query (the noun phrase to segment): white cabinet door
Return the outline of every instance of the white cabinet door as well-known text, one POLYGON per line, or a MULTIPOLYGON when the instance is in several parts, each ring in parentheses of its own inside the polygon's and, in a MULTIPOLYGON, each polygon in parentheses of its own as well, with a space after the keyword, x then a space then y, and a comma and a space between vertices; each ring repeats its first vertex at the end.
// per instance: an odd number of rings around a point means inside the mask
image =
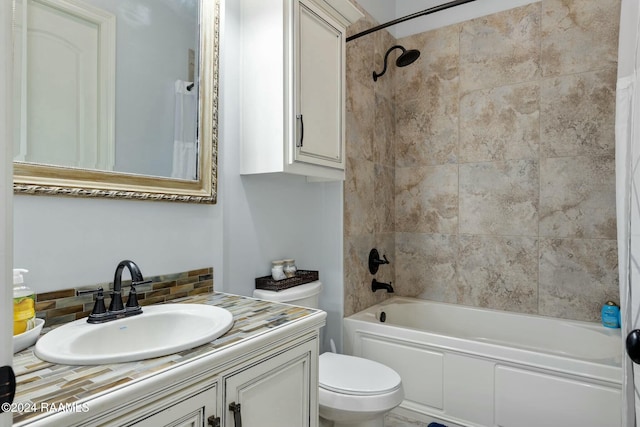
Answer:
POLYGON ((343 31, 338 23, 312 3, 305 0, 300 0, 297 4, 297 54, 298 58, 297 83, 298 94, 297 105, 297 133, 295 153, 295 160, 344 170, 344 127, 343 123, 344 113, 344 63, 345 59, 343 31))
POLYGON ((225 377, 225 399, 223 403, 225 414, 224 427, 246 426, 275 427, 317 427, 317 341, 313 340, 256 364, 250 365, 225 377))
POLYGON ((344 180, 345 158, 345 35, 347 26, 362 15, 348 0, 240 0, 239 75, 242 123, 240 174, 287 173, 328 180, 344 180))
POLYGON ((219 417, 216 421, 217 386, 214 382, 211 387, 168 407, 164 406, 159 406, 156 412, 153 412, 146 417, 127 425, 138 427, 197 427, 208 426, 219 427, 219 417))

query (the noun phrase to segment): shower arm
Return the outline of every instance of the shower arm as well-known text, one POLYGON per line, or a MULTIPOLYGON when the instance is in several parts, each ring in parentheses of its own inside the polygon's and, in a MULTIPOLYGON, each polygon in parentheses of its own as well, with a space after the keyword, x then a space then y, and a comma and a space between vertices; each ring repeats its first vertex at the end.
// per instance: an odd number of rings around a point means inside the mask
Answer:
POLYGON ((384 58, 384 65, 383 69, 381 73, 377 73, 373 70, 373 81, 377 81, 378 77, 380 77, 386 73, 388 65, 388 58, 391 52, 396 49, 401 49, 403 54, 407 51, 406 50, 403 46, 397 45, 395 45, 387 50, 387 51, 384 58))

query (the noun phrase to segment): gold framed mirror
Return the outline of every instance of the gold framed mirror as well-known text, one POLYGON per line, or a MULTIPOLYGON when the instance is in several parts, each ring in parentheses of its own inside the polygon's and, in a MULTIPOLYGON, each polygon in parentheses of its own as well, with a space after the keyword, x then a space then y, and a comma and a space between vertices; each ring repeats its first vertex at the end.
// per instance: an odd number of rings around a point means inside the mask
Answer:
MULTIPOLYGON (((194 163, 194 179, 172 177, 171 171, 165 176, 152 174, 112 170, 101 170, 83 166, 69 166, 47 161, 42 162, 29 160, 14 159, 14 193, 19 194, 85 197, 162 201, 173 201, 193 203, 217 203, 218 96, 219 67, 219 0, 193 0, 192 4, 197 5, 197 28, 193 36, 195 49, 190 49, 189 60, 190 76, 178 81, 190 84, 187 90, 196 89, 197 93, 197 113, 193 113, 197 120, 193 132, 197 155, 191 157, 194 163), (193 50, 198 61, 194 64, 193 50), (192 82, 187 81, 189 77, 193 78, 192 82), (195 77, 193 71, 194 65, 196 69, 195 77)), ((59 3, 76 11, 82 0, 22 0, 27 5, 33 3, 33 7, 51 8, 56 14, 59 3)), ((136 7, 126 11, 125 20, 134 16, 144 22, 146 11, 132 0, 136 7)), ((15 128, 24 129, 24 124, 18 117, 15 128)), ((97 44, 102 49, 110 44, 103 41, 97 44)), ((176 152, 172 151, 175 170, 176 152)), ((27 109, 23 105, 17 116, 27 109)), ((118 132, 114 131, 116 143, 118 142, 118 132)), ((178 139, 171 134, 171 143, 178 139)), ((118 73, 114 73, 112 78, 119 79, 118 73)), ((119 117, 117 111, 114 116, 117 123, 119 117)), ((15 21, 22 19, 17 12, 15 21)), ((186 4, 190 2, 181 1, 175 3, 186 4)), ((95 6, 87 5, 89 11, 95 6)), ((165 82, 165 93, 169 84, 165 82)), ((147 122, 150 129, 154 124, 147 122)), ((106 73, 102 71, 101 80, 106 73)), ((170 110, 165 104, 164 110, 170 110)), ((157 4, 169 2, 152 2, 157 4)), ((25 20, 24 28, 28 28, 25 20)), ((61 151, 54 147, 53 151, 61 151)))

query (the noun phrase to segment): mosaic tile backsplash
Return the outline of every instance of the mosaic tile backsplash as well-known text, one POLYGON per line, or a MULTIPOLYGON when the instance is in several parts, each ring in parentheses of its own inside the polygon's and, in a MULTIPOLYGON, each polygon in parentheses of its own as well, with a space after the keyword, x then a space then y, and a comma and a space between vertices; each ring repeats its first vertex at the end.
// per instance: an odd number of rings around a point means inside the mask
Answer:
MULTIPOLYGON (((213 289, 213 268, 203 268, 179 273, 156 276, 145 277, 145 280, 151 280, 151 283, 136 286, 140 306, 162 303, 185 297, 211 293, 213 289)), ((113 283, 103 283, 95 285, 36 294, 36 316, 45 320, 45 327, 65 323, 86 317, 90 314, 94 304, 95 298, 94 294, 77 295, 77 291, 87 290, 103 287, 105 297, 105 304, 108 308, 110 300, 108 291, 112 289, 113 283)), ((126 303, 125 295, 128 295, 130 281, 123 281, 123 299, 126 303)))
MULTIPOLYGON (((615 197, 615 98, 620 0, 545 0, 395 40, 386 30, 347 43, 347 164, 344 196, 345 254, 345 315, 350 315, 387 297, 385 293, 369 291, 372 276, 366 270, 368 250, 375 247, 393 263, 380 269, 377 280, 393 282, 396 294, 439 301, 580 320, 597 321, 603 302, 618 299, 615 197), (390 67, 387 74, 374 83, 370 73, 383 65, 381 55, 395 43, 423 53, 416 63, 403 68, 390 67)), ((369 15, 350 28, 354 33, 377 24, 369 15)))

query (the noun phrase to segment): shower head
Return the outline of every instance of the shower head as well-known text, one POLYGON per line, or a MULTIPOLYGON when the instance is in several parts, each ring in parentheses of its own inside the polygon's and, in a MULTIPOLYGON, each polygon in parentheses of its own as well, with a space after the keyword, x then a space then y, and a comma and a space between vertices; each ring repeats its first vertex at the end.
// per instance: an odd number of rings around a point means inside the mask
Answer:
POLYGON ((416 61, 420 55, 420 51, 415 49, 407 50, 402 46, 396 45, 390 48, 389 48, 385 55, 384 60, 384 67, 381 73, 373 72, 373 80, 377 81, 378 77, 380 77, 386 73, 388 61, 388 57, 391 52, 396 49, 402 50, 402 52, 396 60, 396 66, 400 67, 404 67, 409 65, 416 61))
POLYGON ((399 67, 404 67, 410 65, 418 59, 420 55, 420 51, 413 49, 403 52, 396 60, 396 65, 399 67))

